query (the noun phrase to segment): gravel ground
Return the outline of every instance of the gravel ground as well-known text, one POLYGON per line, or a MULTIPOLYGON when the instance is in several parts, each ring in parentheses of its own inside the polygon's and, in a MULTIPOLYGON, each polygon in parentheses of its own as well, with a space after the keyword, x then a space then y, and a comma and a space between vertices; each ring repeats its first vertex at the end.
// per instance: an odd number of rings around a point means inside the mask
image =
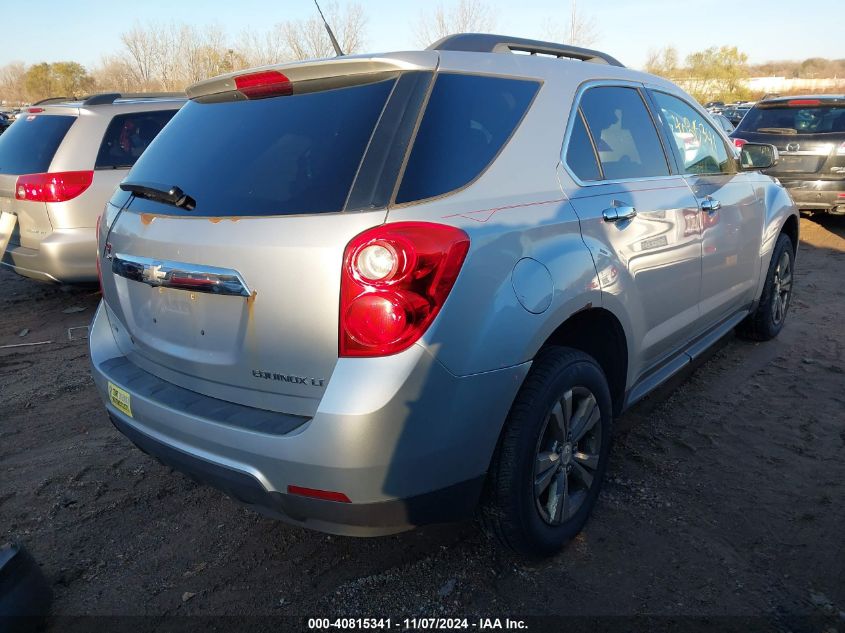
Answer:
MULTIPOLYGON (((0 345, 52 341, 40 346, 0 349, 0 541, 19 540, 37 557, 56 594, 52 612, 58 616, 101 615, 360 615, 390 617, 452 615, 503 617, 508 615, 760 617, 777 630, 797 630, 792 617, 821 617, 818 631, 845 630, 845 316, 845 218, 803 218, 795 295, 788 323, 778 340, 758 345, 729 336, 707 360, 618 419, 609 477, 586 530, 557 557, 539 564, 527 563, 495 548, 472 523, 432 527, 388 538, 362 540, 311 533, 260 517, 213 490, 197 485, 139 452, 110 425, 90 380, 85 341, 68 340, 67 328, 88 323, 99 299, 95 290, 42 285, 0 270, 0 345)), ((52 623, 51 630, 64 630, 61 617, 52 623)))

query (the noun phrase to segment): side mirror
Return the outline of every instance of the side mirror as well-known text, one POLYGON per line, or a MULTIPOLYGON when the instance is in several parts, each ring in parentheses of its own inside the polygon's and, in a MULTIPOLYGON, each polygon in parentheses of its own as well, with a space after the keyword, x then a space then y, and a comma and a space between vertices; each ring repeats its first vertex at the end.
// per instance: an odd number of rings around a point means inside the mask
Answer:
POLYGON ((779 159, 778 151, 774 145, 753 143, 746 143, 741 147, 739 156, 740 169, 745 170, 757 170, 770 168, 776 165, 779 159))

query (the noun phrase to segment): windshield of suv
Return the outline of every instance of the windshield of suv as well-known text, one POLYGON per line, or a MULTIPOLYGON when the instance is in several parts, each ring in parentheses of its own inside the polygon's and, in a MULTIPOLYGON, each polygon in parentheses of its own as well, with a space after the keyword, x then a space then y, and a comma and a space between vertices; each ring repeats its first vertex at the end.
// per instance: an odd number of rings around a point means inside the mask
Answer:
POLYGON ((45 115, 28 114, 20 116, 0 137, 0 173, 17 175, 47 172, 55 154, 66 134, 77 118, 73 116, 45 115))
POLYGON ((795 100, 803 102, 803 105, 777 104, 752 109, 744 118, 737 130, 739 132, 745 131, 774 134, 800 134, 845 133, 845 104, 832 104, 826 105, 817 101, 812 105, 807 104, 808 100, 795 100))
POLYGON ((209 103, 190 101, 179 111, 138 160, 127 179, 138 183, 156 183, 164 187, 178 187, 195 199, 196 208, 189 215, 290 215, 341 211, 369 140, 396 80, 392 78, 367 84, 290 96, 209 103))

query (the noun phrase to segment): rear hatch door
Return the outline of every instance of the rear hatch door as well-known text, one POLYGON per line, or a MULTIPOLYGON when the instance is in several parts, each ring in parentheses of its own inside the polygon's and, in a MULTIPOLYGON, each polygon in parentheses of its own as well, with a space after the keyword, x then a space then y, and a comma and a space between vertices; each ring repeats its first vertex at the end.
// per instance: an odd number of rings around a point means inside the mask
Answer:
POLYGON ((760 103, 751 110, 731 136, 751 142, 772 144, 777 147, 780 157, 778 164, 766 172, 791 178, 836 179, 845 177, 845 99, 829 98, 796 98, 775 100, 760 103))
POLYGON ((104 297, 113 318, 118 344, 131 361, 164 379, 197 392, 249 406, 301 415, 314 414, 338 357, 338 310, 341 264, 345 246, 356 234, 385 221, 387 203, 431 73, 393 71, 329 82, 329 89, 297 92, 267 98, 247 99, 241 94, 218 94, 189 102, 146 150, 109 204, 107 242, 111 260, 104 258, 104 297), (155 194, 177 186, 182 192, 174 198, 155 194))
POLYGON ((65 108, 40 112, 22 113, 0 138, 0 210, 17 214, 17 226, 10 242, 10 246, 23 246, 29 248, 38 248, 38 244, 53 230, 45 202, 17 200, 15 196, 16 182, 20 175, 48 172, 57 150, 68 131, 77 119, 76 109, 65 108))

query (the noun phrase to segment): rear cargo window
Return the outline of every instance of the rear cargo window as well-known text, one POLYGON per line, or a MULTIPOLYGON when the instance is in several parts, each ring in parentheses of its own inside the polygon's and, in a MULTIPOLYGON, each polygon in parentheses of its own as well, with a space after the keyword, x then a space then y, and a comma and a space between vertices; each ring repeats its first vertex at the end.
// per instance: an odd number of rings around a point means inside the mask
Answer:
POLYGON ((30 115, 22 114, 0 137, 0 173, 12 174, 16 175, 47 172, 55 154, 66 134, 76 119, 76 116, 42 115, 30 115))
POLYGON ((444 194, 464 186, 476 178, 490 163, 509 138, 522 118, 539 87, 537 81, 481 76, 442 73, 437 78, 416 138, 396 200, 397 203, 416 201, 444 194))
POLYGON ((845 133, 845 104, 820 105, 819 100, 805 99, 795 99, 796 105, 776 105, 752 108, 737 127, 737 133, 742 131, 789 135, 800 134, 845 133))
POLYGON ((262 99, 203 103, 189 101, 137 161, 128 178, 135 182, 154 183, 158 186, 177 186, 196 201, 196 209, 188 212, 169 206, 168 213, 198 215, 292 215, 341 211, 373 130, 395 82, 393 78, 367 84, 303 94, 262 99))
POLYGON ((111 169, 128 168, 134 165, 136 161, 160 131, 175 114, 178 110, 162 110, 119 115, 115 116, 110 123, 104 135, 96 160, 95 169, 111 169))

